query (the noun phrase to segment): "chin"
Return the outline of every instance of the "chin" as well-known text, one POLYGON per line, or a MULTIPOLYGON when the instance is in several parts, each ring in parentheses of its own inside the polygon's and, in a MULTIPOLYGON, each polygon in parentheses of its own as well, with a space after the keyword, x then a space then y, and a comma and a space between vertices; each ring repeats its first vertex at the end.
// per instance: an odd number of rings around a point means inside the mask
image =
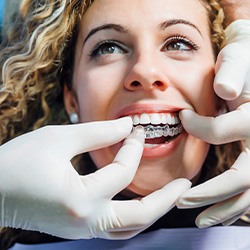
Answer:
POLYGON ((165 173, 164 175, 160 174, 159 173, 159 177, 156 173, 154 176, 147 176, 143 177, 143 174, 137 173, 134 179, 130 185, 125 189, 123 193, 129 197, 132 198, 139 197, 143 197, 148 195, 162 188, 174 180, 180 178, 184 178, 188 179, 193 182, 193 181, 198 179, 200 175, 200 172, 201 168, 199 168, 198 173, 196 173, 192 175, 185 175, 173 176, 169 172, 169 174, 165 173))
POLYGON ((194 183, 199 179, 203 164, 207 154, 208 147, 203 144, 199 146, 204 145, 203 149, 199 157, 198 156, 186 158, 183 154, 183 157, 178 157, 171 159, 159 159, 154 161, 150 161, 147 159, 143 159, 132 182, 126 189, 126 193, 132 198, 140 196, 146 196, 157 190, 161 189, 172 181, 179 178, 184 178, 188 179, 194 183))
MULTIPOLYGON (((160 189, 172 181, 179 178, 186 178, 192 181, 198 179, 210 145, 190 135, 183 133, 170 143, 153 148, 147 148, 145 153, 144 151, 140 164, 133 180, 128 187, 123 190, 123 194, 130 198, 134 198, 148 195, 155 191, 160 189)), ((123 144, 119 143, 110 147, 91 152, 91 156, 98 168, 102 168, 111 163, 114 157, 122 145, 123 144)))

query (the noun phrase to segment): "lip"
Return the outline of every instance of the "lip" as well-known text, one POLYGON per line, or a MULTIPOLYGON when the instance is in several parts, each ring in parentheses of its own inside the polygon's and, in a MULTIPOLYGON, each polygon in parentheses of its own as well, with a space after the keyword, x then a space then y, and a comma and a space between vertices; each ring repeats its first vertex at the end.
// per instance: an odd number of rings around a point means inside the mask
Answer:
MULTIPOLYGON (((148 104, 142 103, 137 103, 125 107, 118 112, 115 116, 116 119, 121 117, 134 115, 138 114, 149 113, 177 113, 181 110, 183 109, 183 108, 172 106, 173 105, 160 104, 146 103, 148 104)), ((186 136, 187 135, 185 131, 183 129, 183 132, 177 136, 174 140, 168 143, 163 144, 159 144, 159 146, 151 147, 153 148, 148 148, 144 147, 144 149, 142 157, 146 159, 150 159, 161 158, 166 157, 173 153, 178 146, 179 146, 181 142, 186 136)))
POLYGON ((156 146, 152 148, 145 148, 144 146, 143 154, 143 158, 160 158, 169 156, 172 152, 173 153, 178 146, 181 142, 184 137, 186 137, 187 134, 184 130, 182 133, 177 136, 174 140, 168 143, 163 144, 159 144, 159 146, 156 146))
POLYGON ((126 116, 138 114, 147 113, 176 113, 183 109, 183 108, 171 106, 172 105, 158 104, 132 104, 134 105, 130 105, 124 108, 117 113, 114 118, 116 119, 119 118, 126 116))
MULTIPOLYGON (((182 133, 177 136, 174 140, 168 143, 164 144, 159 144, 159 146, 156 146, 152 148, 144 148, 142 156, 142 158, 147 159, 154 159, 167 157, 172 154, 181 143, 181 141, 187 137, 187 134, 184 130, 182 133)), ((110 147, 112 147, 114 150, 116 154, 122 146, 123 142, 120 142, 110 147)))

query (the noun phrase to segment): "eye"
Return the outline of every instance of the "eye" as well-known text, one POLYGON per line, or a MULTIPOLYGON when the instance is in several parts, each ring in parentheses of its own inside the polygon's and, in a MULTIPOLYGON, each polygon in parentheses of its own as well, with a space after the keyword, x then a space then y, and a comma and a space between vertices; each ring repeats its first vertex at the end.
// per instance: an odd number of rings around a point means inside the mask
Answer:
POLYGON ((180 36, 174 36, 176 37, 172 37, 167 40, 165 46, 165 50, 170 51, 187 51, 198 50, 199 48, 200 47, 188 39, 184 37, 180 36))
POLYGON ((90 57, 98 57, 102 55, 119 54, 125 54, 127 52, 124 47, 117 42, 115 41, 103 41, 99 43, 98 43, 91 52, 90 55, 90 57))

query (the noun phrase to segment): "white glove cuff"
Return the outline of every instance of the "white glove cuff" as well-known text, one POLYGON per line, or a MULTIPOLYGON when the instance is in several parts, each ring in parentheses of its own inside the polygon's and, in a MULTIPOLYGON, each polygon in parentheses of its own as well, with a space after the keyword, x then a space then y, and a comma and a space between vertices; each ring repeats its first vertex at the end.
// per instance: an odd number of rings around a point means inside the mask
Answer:
POLYGON ((228 26, 225 31, 225 45, 231 43, 241 41, 250 38, 250 20, 240 19, 235 21, 228 26))

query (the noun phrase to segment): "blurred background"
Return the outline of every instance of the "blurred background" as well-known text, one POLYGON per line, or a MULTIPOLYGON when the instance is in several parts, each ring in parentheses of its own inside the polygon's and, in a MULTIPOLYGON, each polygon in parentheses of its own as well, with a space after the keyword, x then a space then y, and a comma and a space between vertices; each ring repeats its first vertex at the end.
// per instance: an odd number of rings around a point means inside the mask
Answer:
POLYGON ((13 14, 18 8, 21 2, 21 0, 0 0, 0 42, 2 37, 2 36, 7 29, 10 23, 11 19, 11 18, 13 14))

